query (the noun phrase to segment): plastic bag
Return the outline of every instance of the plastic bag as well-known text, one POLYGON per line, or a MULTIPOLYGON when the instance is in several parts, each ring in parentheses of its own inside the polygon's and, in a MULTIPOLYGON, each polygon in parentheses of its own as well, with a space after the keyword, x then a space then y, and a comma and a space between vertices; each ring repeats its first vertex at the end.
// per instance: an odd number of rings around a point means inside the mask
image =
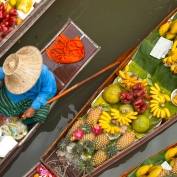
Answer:
POLYGON ((28 132, 27 127, 26 125, 22 123, 22 121, 17 117, 13 117, 15 118, 6 119, 6 123, 2 126, 1 127, 2 131, 2 135, 7 136, 11 136, 15 139, 18 140, 24 137, 27 133, 28 132))

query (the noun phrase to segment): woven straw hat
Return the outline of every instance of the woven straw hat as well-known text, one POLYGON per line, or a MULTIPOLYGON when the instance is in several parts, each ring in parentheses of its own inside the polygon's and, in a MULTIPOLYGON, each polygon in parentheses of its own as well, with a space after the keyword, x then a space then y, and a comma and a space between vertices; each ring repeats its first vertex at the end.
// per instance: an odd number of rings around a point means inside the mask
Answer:
POLYGON ((43 61, 41 53, 36 47, 30 46, 25 46, 19 50, 15 53, 8 56, 4 62, 3 66, 3 70, 5 74, 5 84, 7 88, 11 93, 16 94, 21 94, 26 92, 34 86, 34 85, 37 81, 40 75, 42 69, 42 65, 43 61))

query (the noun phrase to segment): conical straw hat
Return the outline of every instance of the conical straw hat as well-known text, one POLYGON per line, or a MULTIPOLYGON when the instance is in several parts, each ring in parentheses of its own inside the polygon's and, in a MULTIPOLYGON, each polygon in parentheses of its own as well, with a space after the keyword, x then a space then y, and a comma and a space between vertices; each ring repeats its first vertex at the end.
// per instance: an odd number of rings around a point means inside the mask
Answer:
POLYGON ((36 47, 30 46, 25 46, 19 50, 15 53, 8 56, 4 62, 3 66, 3 70, 5 74, 5 84, 7 88, 11 93, 16 94, 21 94, 26 92, 34 86, 34 85, 37 81, 40 75, 42 69, 42 65, 43 61, 41 53, 36 47))

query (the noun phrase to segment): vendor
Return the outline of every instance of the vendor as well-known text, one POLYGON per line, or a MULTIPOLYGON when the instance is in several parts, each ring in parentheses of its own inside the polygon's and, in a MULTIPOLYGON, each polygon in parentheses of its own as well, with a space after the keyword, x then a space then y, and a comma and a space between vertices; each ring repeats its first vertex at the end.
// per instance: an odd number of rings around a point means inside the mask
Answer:
POLYGON ((56 94, 57 90, 56 82, 53 73, 49 70, 47 66, 43 64, 43 59, 40 51, 36 47, 30 46, 25 46, 19 50, 15 53, 8 56, 4 62, 2 67, 0 67, 0 79, 4 79, 5 85, 0 91, 0 113, 5 115, 7 118, 15 116, 22 115, 23 121, 24 124, 28 124, 36 122, 44 122, 47 116, 49 111, 50 105, 46 104, 48 100, 52 98, 56 94))

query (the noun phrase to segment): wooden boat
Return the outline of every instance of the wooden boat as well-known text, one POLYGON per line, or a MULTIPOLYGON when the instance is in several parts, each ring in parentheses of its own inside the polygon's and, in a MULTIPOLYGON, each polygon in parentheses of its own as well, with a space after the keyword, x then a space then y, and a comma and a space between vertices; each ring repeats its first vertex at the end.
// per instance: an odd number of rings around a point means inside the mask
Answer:
MULTIPOLYGON (((62 138, 64 138, 73 125, 77 120, 80 117, 82 117, 86 115, 89 109, 90 109, 93 102, 98 96, 105 88, 113 83, 118 76, 119 71, 124 69, 127 64, 131 61, 132 57, 136 54, 138 49, 139 49, 139 45, 127 56, 125 58, 124 54, 123 56, 119 58, 121 62, 121 63, 116 69, 107 79, 95 92, 92 96, 78 113, 63 131, 47 150, 41 157, 40 159, 40 163, 41 163, 51 172, 58 177, 61 176, 56 173, 56 172, 49 164, 48 162, 54 160, 56 163, 56 165, 61 165, 56 154, 56 152, 58 148, 58 144, 62 138)), ((163 119, 163 120, 159 126, 154 128, 153 130, 148 132, 145 136, 141 138, 136 141, 130 146, 117 154, 94 169, 89 176, 93 176, 106 169, 106 168, 119 160, 142 145, 146 142, 154 137, 166 129, 171 125, 177 121, 177 116, 175 115, 168 119, 163 119)), ((68 167, 66 171, 66 175, 70 177, 78 176, 82 176, 78 171, 71 166, 72 167, 68 167)), ((177 9, 176 9, 168 15, 153 31, 157 29, 163 24, 169 20, 177 11, 177 9)), ((147 36, 148 38, 152 33, 152 32, 147 36)), ((28 177, 28 174, 24 175, 28 177)), ((88 175, 83 175, 86 176, 88 175)))
MULTIPOLYGON (((177 147, 177 142, 174 143, 167 147, 161 150, 157 153, 148 158, 149 159, 151 159, 155 157, 159 154, 169 149, 177 147)), ((135 166, 130 169, 121 175, 119 176, 122 177, 126 177, 137 168, 142 164, 139 164, 135 166)))
POLYGON ((34 24, 47 9, 53 4, 55 0, 42 0, 38 3, 35 3, 33 6, 34 8, 27 17, 23 20, 21 24, 17 25, 7 36, 0 41, 0 58, 14 45, 27 30, 34 24))
MULTIPOLYGON (((58 32, 53 38, 41 51, 43 57, 43 61, 49 68, 53 73, 55 75, 56 81, 57 82, 58 94, 62 92, 67 88, 70 83, 79 73, 97 53, 101 48, 80 29, 70 18, 65 25, 58 32), (70 64, 60 64, 56 63, 50 59, 49 59, 45 49, 49 47, 55 42, 55 38, 61 34, 62 34, 68 37, 69 38, 73 38, 76 36, 80 37, 84 46, 85 54, 84 58, 78 62, 70 64)), ((16 156, 20 153, 24 146, 30 139, 39 128, 41 125, 41 123, 36 123, 28 126, 29 130, 29 131, 27 135, 22 139, 18 141, 18 143, 4 158, 0 158, 0 175, 4 170, 12 161, 16 156)), ((53 102, 51 105, 50 110, 51 111, 53 106, 57 102, 53 102)))

